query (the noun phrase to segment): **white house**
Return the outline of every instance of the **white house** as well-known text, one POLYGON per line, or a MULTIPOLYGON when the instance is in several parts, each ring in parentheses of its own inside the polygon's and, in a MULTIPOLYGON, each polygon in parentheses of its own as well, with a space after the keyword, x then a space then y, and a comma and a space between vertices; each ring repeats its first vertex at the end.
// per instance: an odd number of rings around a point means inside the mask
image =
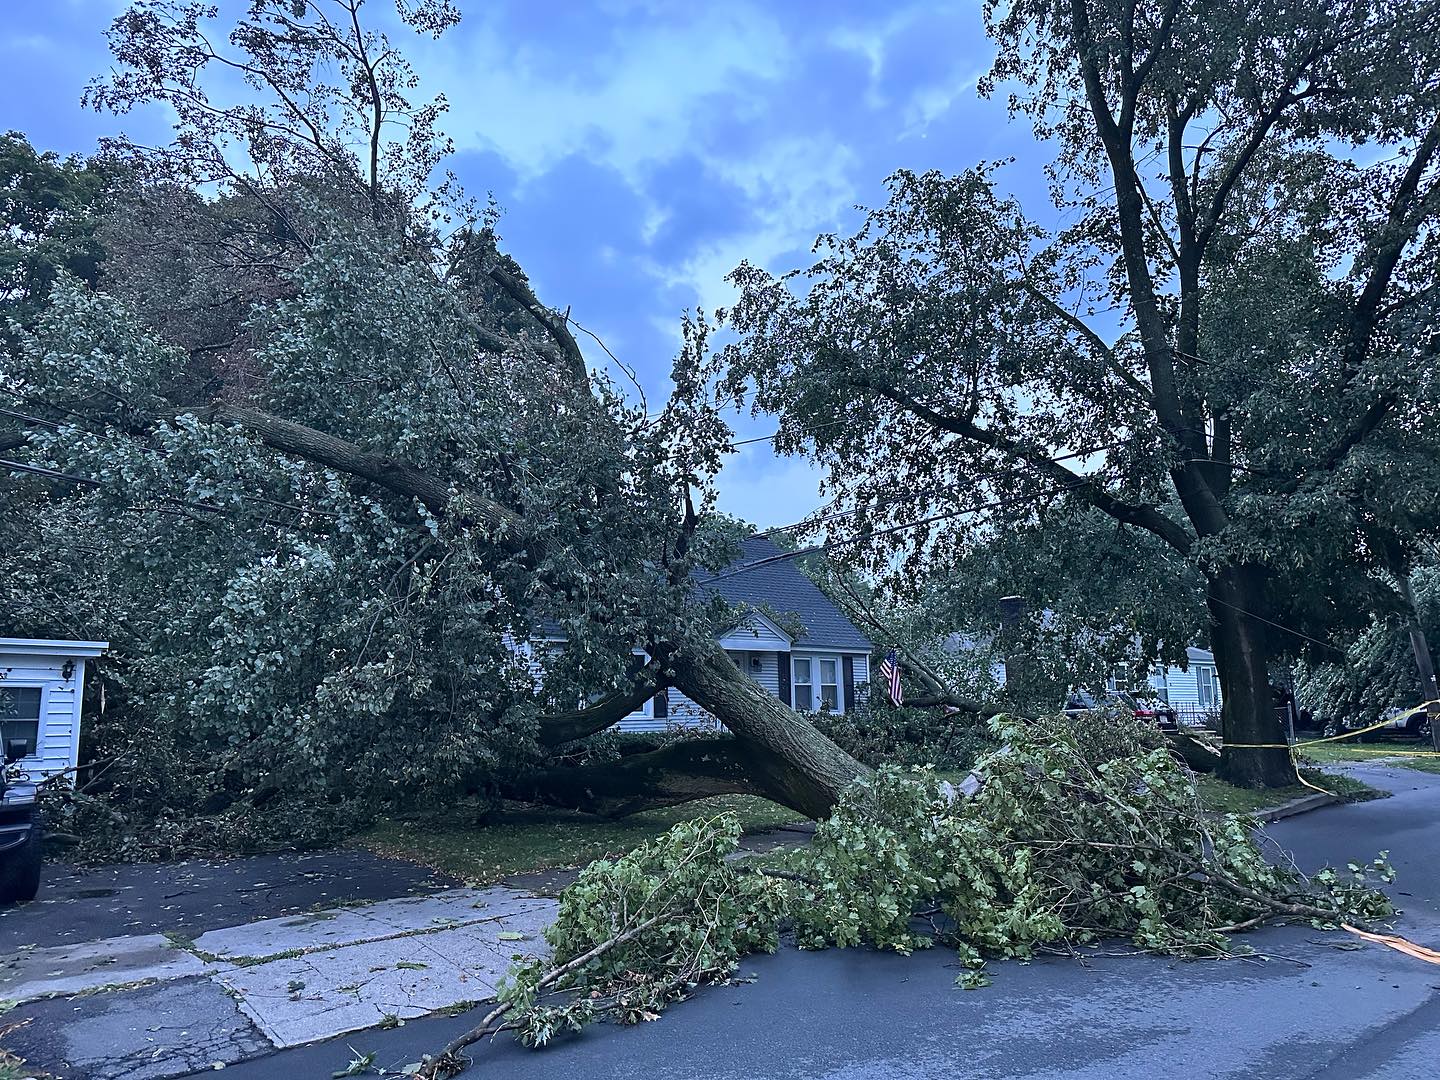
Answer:
MULTIPOLYGON (((843 713, 854 709, 869 680, 868 663, 873 644, 771 539, 758 535, 742 542, 740 557, 722 572, 696 576, 695 595, 701 602, 716 596, 744 610, 737 624, 716 638, 739 668, 769 692, 798 710, 843 713)), ((674 727, 705 730, 719 728, 717 719, 677 689, 664 689, 616 725, 621 732, 658 732, 674 727)), ((549 648, 563 648, 565 639, 554 626, 540 636, 549 648)), ((539 663, 531 660, 537 683, 544 677, 539 663)))
POLYGON ((34 778, 53 776, 78 764, 83 687, 87 661, 99 657, 108 649, 108 642, 12 638, 0 638, 0 747, 8 748, 14 741, 24 742, 27 751, 17 766, 34 778))
POLYGON ((1210 651, 1190 646, 1187 650, 1186 667, 1156 665, 1148 680, 1160 698, 1173 707, 1182 719, 1198 720, 1221 706, 1221 694, 1214 655, 1210 651))
MULTIPOLYGON (((717 639, 740 669, 775 696, 798 710, 843 713, 854 708, 869 678, 868 663, 873 644, 768 536, 755 536, 742 541, 740 558, 720 573, 698 578, 696 590, 700 596, 717 595, 729 603, 747 609, 740 622, 717 639)), ((701 728, 719 726, 714 717, 673 687, 657 695, 617 725, 621 731, 658 731, 670 726, 701 728)))

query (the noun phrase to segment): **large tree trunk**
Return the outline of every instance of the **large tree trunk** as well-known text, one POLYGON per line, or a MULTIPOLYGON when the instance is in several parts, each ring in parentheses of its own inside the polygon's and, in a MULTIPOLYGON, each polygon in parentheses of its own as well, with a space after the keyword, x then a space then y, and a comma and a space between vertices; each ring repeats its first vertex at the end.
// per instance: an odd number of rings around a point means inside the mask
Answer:
POLYGON ((1222 719, 1223 746, 1220 767, 1221 778, 1239 786, 1253 788, 1282 787, 1294 784, 1296 779, 1283 728, 1272 703, 1269 680, 1266 624, 1256 617, 1263 602, 1258 572, 1244 567, 1224 570, 1210 577, 1207 600, 1212 620, 1212 639, 1223 698, 1222 719), (1263 749, 1242 744, 1271 744, 1263 749))
POLYGON ((739 670, 716 641, 708 640, 684 642, 672 660, 673 684, 695 702, 714 714, 734 735, 748 765, 747 774, 762 793, 815 819, 827 816, 846 787, 871 771, 848 754, 819 730, 739 670))
POLYGON ((508 795, 614 817, 654 807, 674 805, 719 794, 740 793, 763 796, 814 819, 828 816, 846 786, 871 771, 740 670, 714 639, 702 638, 652 646, 653 654, 670 658, 663 666, 658 658, 637 673, 632 688, 619 691, 582 710, 542 719, 541 741, 563 741, 602 731, 624 716, 659 685, 673 686, 714 715, 734 738, 699 739, 623 758, 619 762, 550 770, 523 778, 507 787, 508 795))

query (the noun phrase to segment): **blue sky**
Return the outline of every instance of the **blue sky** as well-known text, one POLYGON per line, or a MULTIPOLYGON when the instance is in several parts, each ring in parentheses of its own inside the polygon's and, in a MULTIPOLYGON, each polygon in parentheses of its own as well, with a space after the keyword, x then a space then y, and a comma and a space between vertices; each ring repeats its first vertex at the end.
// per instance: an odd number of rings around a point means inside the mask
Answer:
MULTIPOLYGON (((1044 219, 1043 159, 1025 123, 1008 121, 1003 100, 985 101, 974 90, 993 53, 981 23, 979 0, 906 4, 853 0, 795 0, 766 4, 679 0, 459 0, 465 19, 438 42, 396 32, 420 75, 424 95, 443 91, 452 106, 444 125, 457 146, 453 169, 473 194, 492 192, 505 212, 499 227, 506 247, 526 269, 546 303, 566 307, 640 373, 652 403, 664 395, 683 310, 729 302, 723 276, 743 258, 778 272, 804 263, 816 233, 854 224, 854 204, 880 201, 884 176, 898 168, 960 170, 979 160, 1016 156, 1003 181, 1044 219)), ((9 5, 0 35, 0 61, 9 74, 0 93, 0 125, 25 131, 39 148, 88 153, 102 135, 124 130, 136 137, 163 139, 167 121, 159 109, 117 118, 80 109, 84 83, 109 65, 102 31, 125 4, 119 0, 46 0, 9 5)), ((721 477, 721 507, 765 527, 794 521, 819 503, 816 472, 806 461, 775 458, 766 442, 742 447, 721 477)), ((773 419, 736 417, 740 439, 770 433, 773 419)), ((386 22, 394 9, 388 0, 371 0, 374 18, 386 22)))

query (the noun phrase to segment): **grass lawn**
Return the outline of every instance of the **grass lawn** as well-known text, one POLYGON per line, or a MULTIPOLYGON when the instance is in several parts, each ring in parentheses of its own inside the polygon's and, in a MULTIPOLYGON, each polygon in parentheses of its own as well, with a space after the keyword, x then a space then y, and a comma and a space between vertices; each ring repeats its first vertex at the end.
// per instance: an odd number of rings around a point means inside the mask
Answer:
MULTIPOLYGON (((1212 776, 1196 776, 1196 785, 1202 802, 1209 811, 1228 813, 1253 813, 1277 806, 1302 796, 1315 793, 1313 789, 1298 783, 1284 788, 1258 790, 1236 787, 1212 776)), ((1305 779, 1319 788, 1342 797, 1347 801, 1363 801, 1384 797, 1384 793, 1349 777, 1321 773, 1316 770, 1304 769, 1305 779)))
MULTIPOLYGON (((359 845, 378 854, 410 860, 453 875, 472 884, 488 884, 519 873, 584 866, 597 859, 623 854, 680 822, 729 810, 738 814, 745 832, 763 832, 799 820, 797 812, 760 798, 736 795, 715 797, 680 806, 654 810, 612 821, 557 809, 511 804, 477 824, 462 806, 447 814, 426 814, 385 819, 356 839, 359 845)), ((1196 777, 1201 801, 1212 812, 1255 813, 1313 792, 1303 785, 1260 791, 1238 788, 1208 775, 1196 777)), ((1306 780, 1349 801, 1364 801, 1385 794, 1351 778, 1305 769, 1306 780)), ((1366 757, 1395 757, 1395 751, 1363 749, 1357 752, 1324 748, 1323 761, 1362 760, 1366 757)), ((1418 759, 1410 766, 1440 772, 1440 758, 1418 759)), ((967 773, 940 770, 937 775, 958 783, 967 773)))
POLYGON ((440 870, 474 884, 488 884, 517 873, 582 866, 599 858, 621 854, 664 832, 678 822, 730 810, 737 813, 746 832, 764 831, 799 820, 797 812, 760 798, 738 795, 715 797, 676 807, 650 811, 611 821, 551 808, 511 806, 477 824, 430 816, 407 819, 387 819, 357 839, 360 845, 378 854, 407 859, 440 870))
POLYGON ((1362 746, 1344 743, 1331 743, 1307 747, 1299 752, 1304 759, 1322 763, 1360 762, 1378 759, 1387 759, 1390 763, 1423 772, 1440 773, 1440 757, 1427 755, 1430 743, 1408 743, 1370 744, 1362 746))

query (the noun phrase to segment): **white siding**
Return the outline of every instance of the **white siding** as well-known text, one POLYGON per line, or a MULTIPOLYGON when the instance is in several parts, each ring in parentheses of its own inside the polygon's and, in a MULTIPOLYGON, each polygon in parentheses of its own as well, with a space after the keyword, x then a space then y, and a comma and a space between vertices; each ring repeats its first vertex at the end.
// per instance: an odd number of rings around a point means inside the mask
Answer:
POLYGON ((85 666, 83 660, 75 660, 70 680, 63 679, 62 668, 67 658, 51 658, 0 653, 0 686, 39 687, 41 691, 39 724, 34 755, 21 760, 19 768, 34 777, 61 772, 78 764, 78 747, 80 727, 80 706, 85 666))
MULTIPOLYGON (((1200 687, 1201 669, 1214 674, 1214 661, 1198 661, 1192 660, 1185 669, 1175 666, 1166 667, 1163 678, 1157 673, 1151 677, 1151 684, 1158 689, 1164 688, 1167 702, 1183 713, 1187 711, 1199 713, 1211 707, 1201 699, 1200 687)), ((1218 707, 1220 703, 1218 680, 1214 680, 1215 697, 1214 706, 1218 707)))
POLYGON ((790 639, 782 634, 776 626, 767 619, 752 611, 740 625, 719 639, 719 643, 728 651, 785 651, 791 648, 790 639))
POLYGON ((742 652, 731 651, 732 658, 740 669, 773 695, 779 696, 779 665, 782 659, 773 651, 765 652, 749 650, 742 652))

